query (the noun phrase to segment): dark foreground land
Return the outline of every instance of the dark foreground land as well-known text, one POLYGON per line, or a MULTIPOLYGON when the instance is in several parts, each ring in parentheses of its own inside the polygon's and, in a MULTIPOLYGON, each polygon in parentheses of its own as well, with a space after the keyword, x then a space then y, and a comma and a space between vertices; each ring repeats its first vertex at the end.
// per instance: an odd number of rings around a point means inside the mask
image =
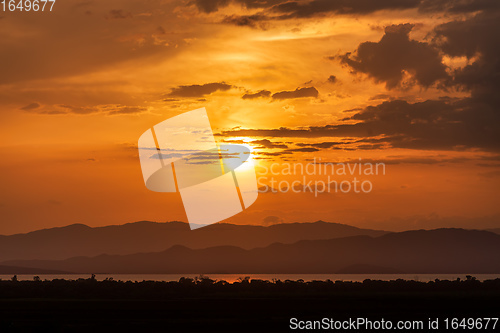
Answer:
MULTIPOLYGON (((125 282, 108 280, 99 282, 94 279, 38 281, 0 281, 0 332, 286 332, 290 331, 290 318, 306 321, 327 318, 338 320, 362 317, 371 320, 422 320, 427 327, 419 332, 429 332, 427 325, 429 318, 440 318, 441 326, 436 332, 446 331, 442 325, 445 318, 473 318, 500 317, 500 279, 479 282, 470 277, 463 281, 435 281, 426 283, 413 281, 380 281, 366 280, 362 283, 322 281, 307 282, 301 281, 268 281, 244 279, 233 284, 202 277, 195 280, 182 278, 177 282, 125 282)), ((494 330, 480 330, 484 332, 500 332, 500 322, 494 330)))

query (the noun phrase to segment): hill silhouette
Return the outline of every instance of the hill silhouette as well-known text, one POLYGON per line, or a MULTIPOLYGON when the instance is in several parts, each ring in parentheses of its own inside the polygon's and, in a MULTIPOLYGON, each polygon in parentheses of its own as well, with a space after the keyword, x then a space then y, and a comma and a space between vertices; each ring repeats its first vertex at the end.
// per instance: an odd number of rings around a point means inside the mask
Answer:
POLYGON ((495 228, 497 229, 488 229, 486 230, 500 235, 500 228, 495 228))
POLYGON ((380 272, 424 273, 500 273, 500 235, 485 231, 456 229, 437 229, 435 230, 419 230, 388 234, 377 237, 363 236, 356 236, 326 240, 305 240, 290 244, 275 243, 265 247, 248 250, 233 246, 219 246, 202 249, 190 249, 184 246, 176 245, 165 251, 127 255, 101 255, 94 257, 76 257, 64 260, 21 260, 7 261, 2 264, 69 271, 79 273, 192 273, 196 274, 229 273, 334 273, 356 268, 358 273, 364 273, 363 268, 371 270, 365 273, 373 273, 373 269, 379 267, 386 271, 380 272))
POLYGON ((78 224, 62 227, 40 230, 28 233, 5 236, 0 236, 0 261, 20 259, 41 259, 54 260, 65 259, 77 256, 96 256, 101 254, 120 255, 132 254, 140 252, 155 252, 162 251, 176 245, 181 245, 194 249, 225 245, 236 246, 246 249, 267 246, 275 242, 292 243, 303 240, 329 239, 359 235, 378 236, 387 233, 383 231, 361 229, 343 224, 322 222, 279 224, 268 226, 239 225, 225 224, 215 224, 191 231, 187 223, 179 222, 158 223, 143 221, 129 224, 93 228, 82 224, 78 224))

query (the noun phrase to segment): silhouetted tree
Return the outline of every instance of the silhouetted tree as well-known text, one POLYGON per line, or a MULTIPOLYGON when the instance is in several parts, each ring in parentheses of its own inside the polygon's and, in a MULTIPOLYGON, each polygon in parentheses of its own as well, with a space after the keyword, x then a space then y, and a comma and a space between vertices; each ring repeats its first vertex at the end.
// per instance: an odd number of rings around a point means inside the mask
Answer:
POLYGON ((245 283, 248 284, 250 280, 250 276, 245 276, 244 278, 240 277, 236 280, 241 283, 245 283))

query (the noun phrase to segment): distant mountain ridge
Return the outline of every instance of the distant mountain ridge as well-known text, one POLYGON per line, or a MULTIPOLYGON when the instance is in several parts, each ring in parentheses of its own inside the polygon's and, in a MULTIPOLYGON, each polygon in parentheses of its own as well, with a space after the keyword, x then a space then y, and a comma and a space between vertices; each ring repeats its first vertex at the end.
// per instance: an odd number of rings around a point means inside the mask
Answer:
POLYGON ((94 257, 79 257, 58 261, 36 260, 23 260, 7 261, 2 264, 16 266, 69 271, 77 273, 124 273, 128 274, 175 273, 213 274, 218 273, 339 273, 351 271, 373 273, 382 268, 383 272, 424 273, 496 274, 500 273, 500 235, 485 231, 457 229, 438 229, 434 230, 420 230, 386 234, 378 237, 362 236, 355 236, 326 240, 304 240, 291 244, 275 243, 265 247, 247 250, 233 246, 219 246, 202 249, 190 249, 184 246, 176 245, 162 252, 140 253, 129 255, 101 255, 94 257))
POLYGON ((495 228, 497 229, 488 229, 486 230, 500 235, 500 228, 495 228))
POLYGON ((101 254, 120 255, 132 254, 142 252, 159 252, 176 245, 181 245, 193 249, 198 249, 224 245, 236 246, 245 249, 264 247, 276 242, 285 243, 294 243, 301 240, 329 239, 359 235, 378 236, 388 233, 384 231, 357 228, 342 224, 319 221, 311 223, 295 223, 279 224, 268 226, 220 224, 215 224, 191 231, 187 223, 179 222, 169 222, 161 223, 143 221, 129 224, 93 228, 82 224, 76 224, 64 227, 39 230, 24 234, 18 234, 6 236, 0 236, 0 261, 20 259, 38 259, 57 260, 80 256, 96 256, 101 254))

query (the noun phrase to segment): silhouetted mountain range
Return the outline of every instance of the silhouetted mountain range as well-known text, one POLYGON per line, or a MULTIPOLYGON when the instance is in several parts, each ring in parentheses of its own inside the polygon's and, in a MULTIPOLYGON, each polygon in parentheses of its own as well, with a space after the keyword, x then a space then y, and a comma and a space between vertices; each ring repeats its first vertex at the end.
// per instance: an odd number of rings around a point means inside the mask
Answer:
POLYGON ((325 240, 304 240, 291 244, 275 243, 265 247, 246 250, 235 246, 219 246, 202 249, 190 249, 184 246, 176 245, 162 252, 140 253, 129 255, 101 255, 94 257, 79 257, 58 261, 36 260, 23 261, 19 260, 5 262, 2 264, 10 265, 69 271, 81 273, 207 273, 329 273, 346 272, 355 269, 360 273, 369 268, 369 273, 399 272, 404 273, 500 273, 500 235, 485 231, 456 229, 438 229, 436 230, 420 230, 386 234, 378 237, 356 236, 325 240))
POLYGON ((489 229, 486 231, 489 231, 500 235, 500 228, 495 228, 497 229, 489 229))
POLYGON ((176 245, 180 245, 195 249, 226 245, 237 246, 246 249, 266 246, 276 242, 285 243, 292 243, 303 240, 329 239, 359 235, 378 236, 385 234, 385 231, 362 229, 342 224, 324 222, 279 224, 268 226, 237 225, 227 224, 215 224, 191 231, 187 223, 177 222, 158 223, 144 221, 129 224, 94 228, 81 224, 35 231, 30 233, 5 236, 0 236, 0 261, 19 259, 43 259, 54 260, 65 259, 77 256, 94 256, 102 254, 118 254, 122 255, 143 252, 155 252, 162 251, 176 245))

